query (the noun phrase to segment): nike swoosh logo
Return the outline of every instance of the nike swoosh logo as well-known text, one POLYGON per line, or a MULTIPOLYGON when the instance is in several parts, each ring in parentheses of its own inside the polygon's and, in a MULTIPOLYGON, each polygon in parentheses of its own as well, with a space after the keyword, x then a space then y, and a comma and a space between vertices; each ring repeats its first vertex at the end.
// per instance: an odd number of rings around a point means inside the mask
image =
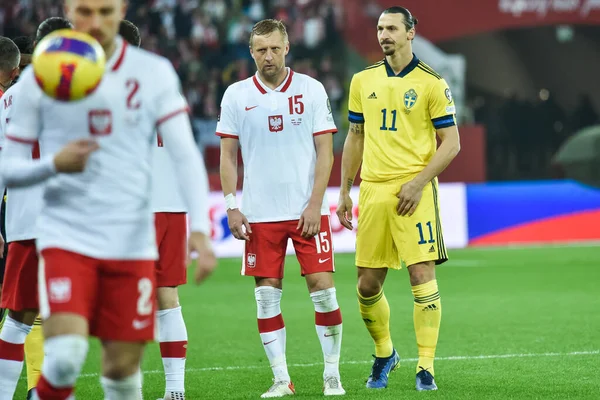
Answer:
POLYGON ((327 334, 328 333, 324 334, 324 337, 329 337, 337 335, 339 335, 339 333, 327 334))
POLYGON ((277 340, 278 339, 274 339, 270 341, 265 343, 264 341, 263 344, 263 345, 267 345, 277 340))
POLYGON ((320 259, 318 260, 320 264, 327 262, 327 261, 331 259, 329 258, 325 258, 327 259, 320 259))
POLYGON ((249 111, 259 106, 253 106, 251 107, 245 107, 245 111, 249 111))
POLYGON ((134 320, 133 321, 133 325, 134 329, 139 330, 141 330, 147 327, 151 324, 151 320, 149 319, 143 320, 141 321, 136 319, 134 320))

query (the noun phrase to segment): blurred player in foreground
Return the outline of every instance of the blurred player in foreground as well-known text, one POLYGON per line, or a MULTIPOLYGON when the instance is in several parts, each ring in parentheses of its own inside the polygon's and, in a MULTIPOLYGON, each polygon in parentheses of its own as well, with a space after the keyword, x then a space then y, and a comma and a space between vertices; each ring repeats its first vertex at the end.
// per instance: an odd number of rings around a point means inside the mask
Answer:
MULTIPOLYGON (((43 336, 39 317, 38 286, 38 257, 35 243, 36 235, 35 229, 36 219, 41 208, 43 189, 42 184, 25 188, 14 188, 7 191, 6 222, 7 241, 10 249, 7 259, 6 274, 7 281, 1 304, 10 310, 6 327, 0 335, 0 393, 12 398, 21 370, 24 352, 27 367, 28 387, 28 399, 32 396, 33 389, 39 380, 43 358, 43 336)), ((27 37, 16 38, 14 42, 20 46, 21 56, 20 69, 22 70, 29 64, 35 43, 39 42, 47 35, 59 29, 69 29, 73 26, 65 18, 53 17, 42 22, 38 28, 35 41, 27 37)), ((15 123, 13 105, 19 96, 20 85, 17 81, 5 94, 2 102, 4 106, 0 110, 0 130, 3 136, 10 120, 15 123)), ((31 153, 31 158, 39 158, 41 153, 37 142, 31 153)))
MULTIPOLYGON (((158 310, 156 314, 158 327, 158 338, 166 380, 164 400, 185 400, 185 367, 187 347, 187 331, 180 306, 177 287, 186 283, 186 244, 187 230, 186 207, 175 178, 175 171, 161 136, 157 135, 153 152, 152 164, 153 210, 155 214, 155 225, 159 258, 156 264, 156 270, 158 310)), ((119 34, 129 43, 137 47, 141 46, 141 36, 137 27, 129 21, 123 20, 120 24, 119 34)))
MULTIPOLYGON (((17 46, 11 39, 0 36, 0 98, 11 85, 19 73, 20 52, 17 46)), ((1 206, 1 213, 0 217, 1 221, 0 236, 0 295, 2 290, 6 260, 7 244, 5 241, 5 194, 4 185, 0 178, 0 189, 2 193, 1 206)), ((0 327, 3 320, 5 310, 0 307, 0 327)), ((4 138, 0 136, 0 149, 3 145, 4 138)), ((4 107, 4 104, 0 104, 0 107, 4 107)))
POLYGON ((31 68, 26 69, 21 77, 20 95, 14 105, 14 122, 8 125, 6 150, 0 163, 0 173, 8 187, 31 185, 45 180, 44 203, 37 225, 37 247, 41 254, 40 281, 40 305, 46 340, 42 374, 34 396, 43 400, 74 398, 74 385, 84 363, 88 348, 88 334, 101 338, 103 351, 101 383, 107 400, 135 400, 139 395, 139 365, 146 342, 154 339, 156 241, 151 200, 151 156, 157 128, 172 159, 191 220, 190 250, 199 253, 197 280, 201 281, 213 271, 215 262, 208 235, 207 185, 203 163, 193 139, 186 103, 179 91, 180 84, 173 68, 166 59, 127 45, 117 34, 127 6, 122 0, 66 0, 65 12, 76 30, 88 33, 99 41, 107 56, 106 72, 100 85, 93 94, 75 103, 61 102, 46 97, 37 85, 31 68), (43 158, 31 161, 31 146, 39 139, 43 158))
POLYGON ((383 285, 389 268, 397 269, 407 265, 414 298, 414 323, 419 355, 416 371, 416 390, 436 390, 433 364, 441 317, 441 305, 434 267, 448 260, 441 227, 437 177, 459 152, 460 146, 455 117, 455 108, 450 90, 443 78, 411 53, 417 20, 404 7, 393 7, 384 11, 378 20, 377 35, 386 59, 354 75, 350 86, 349 111, 350 129, 344 147, 342 162, 342 184, 337 213, 342 225, 352 230, 352 201, 349 194, 358 168, 362 164, 359 204, 360 210, 356 243, 356 264, 358 268, 358 294, 360 313, 376 345, 376 357, 367 384, 367 388, 383 388, 387 386, 389 373, 399 364, 399 357, 391 342, 389 325, 390 309, 383 291, 383 285), (436 133, 442 142, 436 152, 436 133))
POLYGON ((325 368, 323 376, 324 395, 341 395, 345 393, 340 381, 339 362, 342 333, 342 317, 337 301, 333 278, 334 264, 328 202, 324 197, 333 162, 332 135, 336 130, 327 95, 321 83, 305 75, 296 73, 285 67, 285 57, 289 51, 289 42, 285 26, 277 20, 264 20, 255 24, 250 37, 250 51, 258 70, 255 76, 231 85, 224 94, 217 131, 221 139, 221 182, 226 201, 229 227, 236 238, 245 241, 242 275, 255 276, 255 291, 259 332, 274 375, 274 385, 261 397, 266 398, 294 395, 295 390, 287 369, 286 356, 286 333, 280 307, 284 262, 288 239, 292 241, 315 308, 316 329, 324 355, 325 368), (238 147, 241 147, 244 166, 243 213, 236 204, 237 162, 238 147))

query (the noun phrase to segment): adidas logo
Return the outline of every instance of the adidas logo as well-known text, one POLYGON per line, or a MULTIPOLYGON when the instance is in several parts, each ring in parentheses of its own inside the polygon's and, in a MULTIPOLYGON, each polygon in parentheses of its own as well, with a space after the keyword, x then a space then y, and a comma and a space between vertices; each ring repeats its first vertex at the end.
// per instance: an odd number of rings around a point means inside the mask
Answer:
POLYGON ((363 318, 363 321, 368 324, 374 323, 376 321, 367 318, 363 318))
POLYGON ((434 253, 435 251, 435 247, 432 245, 429 250, 429 253, 434 253))
POLYGON ((427 306, 422 309, 422 311, 437 311, 437 308, 435 304, 431 304, 427 306))
POLYGON ((377 99, 377 97, 374 91, 369 97, 368 95, 368 99, 377 99))

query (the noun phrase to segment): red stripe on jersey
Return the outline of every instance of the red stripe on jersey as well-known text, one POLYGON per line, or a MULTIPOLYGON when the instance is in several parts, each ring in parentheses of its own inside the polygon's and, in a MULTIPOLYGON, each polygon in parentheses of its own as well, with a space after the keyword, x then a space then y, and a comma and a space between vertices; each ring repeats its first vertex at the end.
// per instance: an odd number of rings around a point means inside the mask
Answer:
POLYGON ((281 89, 280 92, 285 92, 290 86, 292 82, 292 78, 294 73, 290 68, 290 73, 289 73, 287 81, 281 89))
POLYGON ((256 76, 256 74, 253 78, 253 81, 258 90, 263 94, 266 94, 267 92, 262 86, 259 82, 256 76))
POLYGON ((315 325, 322 326, 334 326, 342 324, 342 317, 340 309, 329 312, 325 313, 315 312, 315 325))
POLYGON ((329 129, 331 130, 326 130, 313 133, 313 136, 316 136, 329 133, 333 133, 333 134, 337 133, 337 129, 329 129))
POLYGON ((176 110, 166 115, 159 119, 158 120, 156 124, 157 127, 168 120, 182 113, 186 113, 190 111, 189 107, 185 106, 187 107, 177 110, 176 110))
POLYGON ((118 58, 116 62, 112 68, 112 72, 117 71, 123 62, 126 50, 127 44, 127 43, 124 39, 122 42, 122 46, 121 51, 118 58))
POLYGON ((24 344, 15 344, 4 341, 0 339, 0 359, 20 362, 24 362, 24 344))
POLYGON ((239 139, 239 137, 235 135, 228 134, 219 132, 216 132, 216 135, 220 137, 225 138, 239 139))
POLYGON ((285 327, 283 319, 281 314, 274 317, 263 319, 258 319, 258 328, 260 333, 266 333, 276 331, 284 328, 285 327))
POLYGON ((25 139, 9 135, 6 135, 6 138, 12 141, 25 144, 35 145, 37 144, 37 140, 33 139, 25 139))

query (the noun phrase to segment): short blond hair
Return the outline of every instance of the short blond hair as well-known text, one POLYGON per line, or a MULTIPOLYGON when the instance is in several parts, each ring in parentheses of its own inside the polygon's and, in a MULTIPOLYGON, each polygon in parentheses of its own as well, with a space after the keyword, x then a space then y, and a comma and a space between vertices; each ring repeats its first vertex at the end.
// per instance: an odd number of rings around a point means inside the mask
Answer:
POLYGON ((284 42, 287 42, 288 36, 286 28, 283 22, 279 20, 271 19, 266 19, 256 23, 253 27, 250 35, 249 44, 251 48, 252 46, 254 36, 259 35, 257 36, 267 35, 276 31, 279 31, 284 38, 284 42))

